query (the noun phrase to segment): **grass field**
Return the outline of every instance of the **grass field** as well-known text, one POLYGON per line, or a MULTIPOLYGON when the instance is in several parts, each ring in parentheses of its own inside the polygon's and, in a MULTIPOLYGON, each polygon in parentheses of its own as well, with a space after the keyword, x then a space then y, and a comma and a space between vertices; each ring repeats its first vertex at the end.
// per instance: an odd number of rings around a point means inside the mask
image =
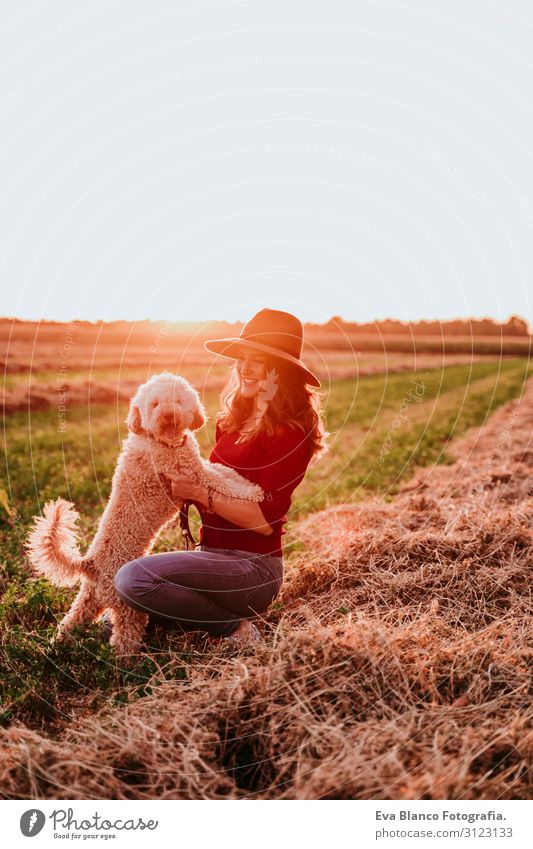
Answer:
MULTIPOLYGON (((167 322, 152 325, 129 323, 96 327, 82 324, 70 325, 30 322, 15 323, 0 319, 0 366, 3 372, 0 405, 6 413, 57 408, 59 391, 63 392, 67 407, 84 406, 90 393, 91 403, 111 404, 131 397, 134 386, 144 382, 150 375, 169 368, 187 378, 202 392, 220 391, 228 369, 228 360, 217 358, 203 348, 203 341, 210 336, 208 325, 199 326, 186 335, 177 333, 167 322)), ((306 328, 303 359, 325 385, 342 380, 356 381, 365 376, 437 369, 518 357, 530 357, 532 337, 503 335, 481 336, 473 329, 470 335, 450 335, 443 323, 442 335, 404 334, 335 333, 327 329, 306 328)), ((212 331, 215 336, 231 334, 232 329, 212 331)))
MULTIPOLYGON (((93 710, 106 701, 120 702, 145 695, 144 683, 170 660, 169 649, 176 649, 175 639, 156 633, 152 654, 147 653, 133 671, 122 671, 114 665, 109 647, 100 643, 96 626, 85 628, 75 649, 51 645, 55 622, 68 605, 71 591, 55 589, 44 580, 35 580, 28 574, 22 547, 31 519, 47 500, 60 495, 73 501, 80 512, 81 543, 83 551, 90 540, 107 496, 116 459, 125 432, 126 405, 93 407, 79 407, 69 410, 65 433, 58 432, 56 411, 14 414, 5 418, 4 433, 6 460, 2 485, 16 514, 11 520, 3 507, 0 540, 1 585, 0 630, 3 647, 0 674, 4 726, 16 719, 32 727, 62 728, 73 715, 93 710)), ((285 544, 287 563, 303 549, 297 524, 308 515, 334 504, 359 501, 376 492, 390 499, 400 482, 411 476, 416 466, 451 462, 446 450, 449 442, 473 425, 482 425, 494 409, 520 394, 532 367, 523 359, 510 359, 408 373, 384 374, 334 382, 324 404, 330 437, 330 452, 311 469, 294 497, 285 544)), ((199 436, 204 456, 212 443, 218 394, 211 392, 203 398, 211 419, 199 436)), ((194 657, 182 647, 161 677, 184 676, 194 657)), ((177 531, 168 529, 158 541, 156 551, 182 547, 177 531)))
MULTIPOLYGON (((298 518, 334 503, 359 499, 372 492, 393 493, 398 483, 410 475, 415 466, 446 461, 446 443, 473 425, 481 425, 494 409, 520 393, 532 367, 526 360, 510 359, 411 373, 384 374, 334 382, 324 402, 331 451, 316 466, 312 466, 294 497, 292 517, 298 518), (389 435, 390 447, 383 449, 389 435)), ((108 496, 115 461, 127 431, 124 423, 129 405, 125 402, 116 406, 75 407, 69 411, 65 432, 59 432, 57 410, 13 414, 5 418, 4 434, 6 462, 3 485, 24 526, 47 500, 60 495, 74 501, 82 515, 82 528, 88 536, 108 496)), ((211 420, 197 436, 205 457, 213 444, 215 415, 218 407, 218 394, 211 390, 202 397, 211 420)))

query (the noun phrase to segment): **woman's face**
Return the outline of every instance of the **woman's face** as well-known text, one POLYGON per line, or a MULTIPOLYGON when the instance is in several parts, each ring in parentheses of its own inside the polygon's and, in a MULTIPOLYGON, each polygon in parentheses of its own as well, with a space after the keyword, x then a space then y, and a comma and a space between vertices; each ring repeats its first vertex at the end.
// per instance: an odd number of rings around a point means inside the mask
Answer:
POLYGON ((267 357, 258 352, 243 350, 236 361, 236 368, 240 383, 240 391, 242 396, 248 398, 253 398, 259 391, 261 387, 260 381, 266 379, 267 361, 267 357))

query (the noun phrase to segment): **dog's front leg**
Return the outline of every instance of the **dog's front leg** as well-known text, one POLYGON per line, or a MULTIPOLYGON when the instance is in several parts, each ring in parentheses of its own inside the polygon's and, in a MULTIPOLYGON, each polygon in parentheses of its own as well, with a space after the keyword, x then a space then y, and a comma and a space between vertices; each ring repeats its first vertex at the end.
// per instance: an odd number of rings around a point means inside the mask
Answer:
POLYGON ((264 494, 260 486, 251 482, 243 477, 233 469, 217 463, 209 463, 202 467, 201 474, 201 481, 202 485, 211 487, 221 494, 231 498, 239 498, 249 501, 258 502, 263 499, 264 494))
MULTIPOLYGON (((184 503, 184 499, 179 498, 179 494, 174 495, 174 483, 171 474, 168 469, 164 472, 162 471, 158 471, 158 476, 165 493, 172 502, 175 508, 176 513, 181 509, 184 503)), ((180 473, 180 468, 178 463, 177 469, 173 470, 178 476, 180 473)), ((175 517, 172 517, 170 521, 175 517)))

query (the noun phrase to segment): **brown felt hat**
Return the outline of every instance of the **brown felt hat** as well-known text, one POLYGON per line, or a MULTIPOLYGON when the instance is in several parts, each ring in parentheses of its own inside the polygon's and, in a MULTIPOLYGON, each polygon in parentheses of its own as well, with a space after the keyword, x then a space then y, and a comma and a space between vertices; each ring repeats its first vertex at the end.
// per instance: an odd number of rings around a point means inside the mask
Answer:
POLYGON ((204 347, 211 352, 235 359, 239 356, 243 349, 252 349, 283 360, 291 364, 300 372, 306 383, 320 388, 320 381, 304 364, 301 360, 301 355, 303 343, 303 326, 301 321, 295 316, 287 312, 265 308, 256 313, 243 327, 239 337, 231 337, 208 341, 204 342, 204 347))

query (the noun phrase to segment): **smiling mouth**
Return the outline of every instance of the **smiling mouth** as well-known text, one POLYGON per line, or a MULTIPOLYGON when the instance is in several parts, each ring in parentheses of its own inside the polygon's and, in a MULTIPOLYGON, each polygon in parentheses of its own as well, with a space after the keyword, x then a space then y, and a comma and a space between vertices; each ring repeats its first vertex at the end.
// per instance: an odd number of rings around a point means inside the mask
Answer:
POLYGON ((248 386, 249 386, 253 385, 257 383, 257 379, 252 379, 242 378, 243 385, 248 386))

